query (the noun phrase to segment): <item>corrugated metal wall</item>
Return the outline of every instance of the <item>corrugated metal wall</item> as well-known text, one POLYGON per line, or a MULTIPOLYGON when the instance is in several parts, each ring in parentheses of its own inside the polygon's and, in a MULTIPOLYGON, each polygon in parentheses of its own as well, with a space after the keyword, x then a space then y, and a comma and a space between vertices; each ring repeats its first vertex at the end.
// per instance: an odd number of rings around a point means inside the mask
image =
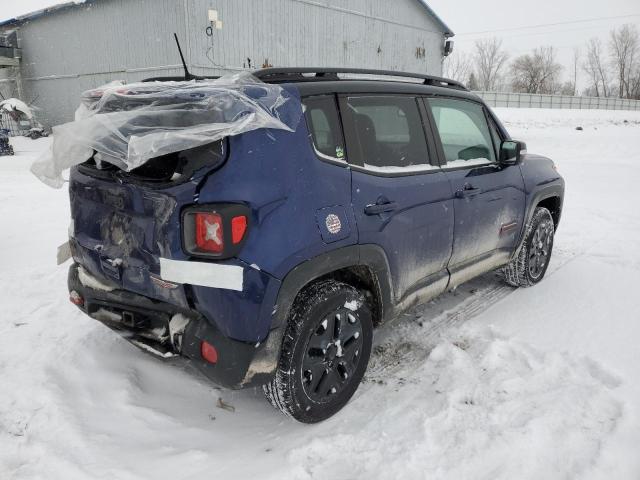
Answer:
POLYGON ((172 37, 173 32, 178 33, 188 62, 193 73, 214 75, 247 67, 250 58, 252 67, 261 67, 264 62, 277 66, 343 66, 405 70, 440 75, 444 36, 439 25, 416 0, 324 0, 101 0, 91 4, 65 10, 27 22, 20 27, 19 37, 22 49, 22 77, 25 100, 41 108, 40 119, 51 125, 71 120, 80 92, 116 79, 132 81, 147 77, 181 74, 179 59, 172 37), (206 35, 209 8, 218 10, 224 29, 214 31, 213 38, 206 35))

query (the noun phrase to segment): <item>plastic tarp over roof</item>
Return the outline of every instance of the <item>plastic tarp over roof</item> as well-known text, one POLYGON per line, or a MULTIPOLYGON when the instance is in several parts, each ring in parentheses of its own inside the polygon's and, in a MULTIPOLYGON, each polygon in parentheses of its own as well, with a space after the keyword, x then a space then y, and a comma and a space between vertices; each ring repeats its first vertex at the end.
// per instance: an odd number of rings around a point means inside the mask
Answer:
POLYGON ((200 146, 227 137, 262 128, 294 131, 301 117, 302 109, 299 100, 278 85, 263 83, 248 73, 244 72, 214 80, 170 82, 145 82, 126 85, 110 84, 84 93, 74 121, 53 128, 53 142, 51 148, 31 166, 32 172, 45 183, 59 189, 63 184, 62 171, 93 158, 113 164, 123 170, 129 171, 141 166, 150 159, 200 146))

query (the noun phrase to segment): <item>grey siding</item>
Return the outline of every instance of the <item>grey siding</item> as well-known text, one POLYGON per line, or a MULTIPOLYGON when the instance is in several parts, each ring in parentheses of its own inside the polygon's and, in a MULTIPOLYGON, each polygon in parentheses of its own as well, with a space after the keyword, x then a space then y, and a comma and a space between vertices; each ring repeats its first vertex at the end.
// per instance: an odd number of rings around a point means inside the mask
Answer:
POLYGON ((49 125, 71 120, 80 92, 116 79, 135 81, 146 77, 180 74, 179 58, 171 36, 178 32, 188 62, 193 73, 215 75, 248 67, 247 58, 251 59, 253 67, 260 67, 265 62, 275 66, 344 66, 401 70, 441 75, 442 46, 444 38, 441 25, 429 15, 418 0, 323 0, 99 0, 94 3, 65 10, 31 20, 20 27, 19 37, 23 55, 22 72, 25 101, 36 99, 35 105, 41 108, 40 117, 49 125), (218 9, 224 28, 206 37, 207 12, 209 8, 218 9), (424 49, 425 56, 418 55, 418 49, 424 49))

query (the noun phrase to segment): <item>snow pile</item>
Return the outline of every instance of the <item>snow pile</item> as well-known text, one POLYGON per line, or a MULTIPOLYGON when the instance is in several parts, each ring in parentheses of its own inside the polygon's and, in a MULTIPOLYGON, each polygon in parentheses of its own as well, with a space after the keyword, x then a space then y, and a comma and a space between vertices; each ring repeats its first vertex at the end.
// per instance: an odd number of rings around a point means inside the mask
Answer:
POLYGON ((34 118, 30 107, 20 100, 15 98, 10 98, 0 102, 0 110, 13 113, 18 112, 22 113, 29 119, 34 118))
POLYGON ((621 413, 621 407, 611 391, 618 382, 589 359, 574 358, 568 354, 546 353, 522 343, 501 337, 490 329, 467 329, 438 344, 421 364, 395 389, 385 388, 386 394, 380 395, 375 406, 362 396, 355 402, 351 413, 343 416, 343 421, 354 416, 357 427, 351 432, 318 436, 312 442, 293 451, 289 457, 291 466, 298 465, 299 478, 350 478, 356 471, 359 478, 390 478, 420 478, 429 471, 429 478, 501 478, 510 479, 571 478, 580 476, 598 455, 601 442, 609 435, 621 413))

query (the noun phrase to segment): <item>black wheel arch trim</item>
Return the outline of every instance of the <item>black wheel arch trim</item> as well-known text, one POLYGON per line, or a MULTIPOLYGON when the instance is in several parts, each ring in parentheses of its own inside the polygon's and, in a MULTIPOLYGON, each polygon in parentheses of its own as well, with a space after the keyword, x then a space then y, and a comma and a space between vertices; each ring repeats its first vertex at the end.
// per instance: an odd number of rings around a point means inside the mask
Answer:
POLYGON ((393 315, 394 309, 393 291, 389 267, 386 255, 381 246, 370 244, 349 246, 330 251, 305 261, 296 266, 286 275, 281 284, 272 318, 271 329, 265 343, 253 359, 243 383, 253 385, 270 381, 276 371, 288 315, 291 308, 297 296, 304 287, 315 280, 342 269, 365 266, 371 269, 377 284, 379 301, 379 314, 383 320, 393 315))
POLYGON ((277 298, 276 310, 272 319, 272 328, 281 327, 286 321, 289 310, 298 294, 307 284, 321 277, 346 268, 362 266, 369 267, 374 275, 377 283, 381 304, 381 312, 383 319, 393 308, 393 291, 388 262, 386 255, 381 246, 370 244, 343 247, 312 258, 294 267, 283 279, 277 298))
POLYGON ((527 227, 531 221, 535 212, 537 206, 543 201, 547 199, 556 197, 559 198, 556 227, 560 220, 562 211, 564 196, 564 182, 560 180, 552 184, 548 184, 532 193, 528 203, 524 221, 516 245, 518 246, 513 253, 512 257, 516 255, 523 240, 527 227))

